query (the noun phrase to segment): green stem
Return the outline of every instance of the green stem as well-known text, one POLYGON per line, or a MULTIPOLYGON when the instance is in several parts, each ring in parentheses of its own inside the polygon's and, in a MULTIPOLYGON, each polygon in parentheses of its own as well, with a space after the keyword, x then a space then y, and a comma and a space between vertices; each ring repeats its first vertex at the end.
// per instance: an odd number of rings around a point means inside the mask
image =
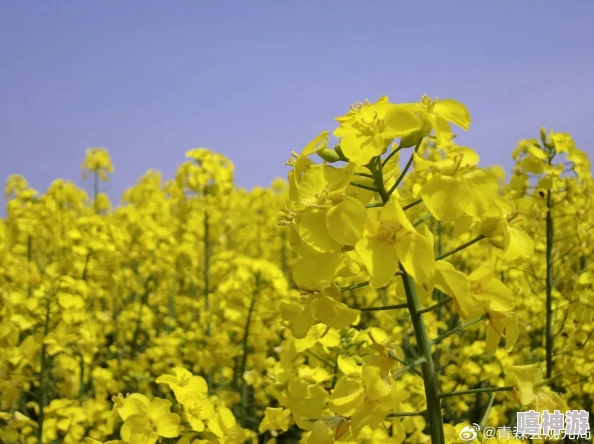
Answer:
POLYGON ((552 307, 553 277, 553 254, 552 254, 554 239, 554 230, 552 214, 552 194, 550 188, 547 193, 546 235, 546 336, 545 340, 546 358, 546 378, 551 377, 553 366, 553 342, 552 319, 552 307))
MULTIPOLYGON (((369 285, 370 281, 365 281, 360 283, 351 285, 349 286, 339 288, 341 292, 348 291, 356 289, 365 287, 369 285)), ((403 273, 399 270, 398 269, 394 275, 394 276, 398 276, 399 275, 403 273)))
POLYGON ((85 258, 85 262, 82 273, 81 278, 82 280, 86 280, 88 271, 88 267, 91 255, 89 251, 87 254, 85 258))
POLYGON ((352 186, 367 190, 375 192, 378 192, 378 190, 372 187, 371 187, 364 185, 356 183, 350 183, 352 186))
POLYGON ((310 350, 306 350, 306 352, 314 358, 318 360, 326 365, 330 368, 332 368, 336 367, 336 364, 329 361, 319 356, 310 350))
POLYGON ((585 340, 582 342, 576 347, 572 349, 559 352, 555 353, 553 353, 553 356, 557 356, 561 355, 570 354, 576 351, 583 349, 587 344, 594 333, 594 328, 592 328, 589 333, 585 340))
POLYGON ((287 264, 287 230, 281 230, 281 251, 280 253, 281 267, 284 275, 287 280, 290 281, 289 276, 290 276, 287 264))
POLYGON ((394 184, 390 189, 388 192, 388 196, 392 194, 397 188, 400 184, 406 175, 412 164, 414 159, 414 153, 416 153, 419 148, 421 143, 422 143, 423 138, 421 137, 417 143, 412 154, 411 155, 405 167, 399 176, 394 184))
POLYGON ((488 318, 490 316, 486 313, 478 318, 473 320, 447 331, 434 340, 430 341, 432 345, 436 344, 444 340, 450 336, 467 328, 488 318))
MULTIPOLYGON (((423 314, 437 309, 445 305, 451 301, 451 299, 450 297, 446 297, 446 299, 442 300, 442 301, 436 304, 421 310, 420 312, 423 314)), ((442 319, 439 317, 438 315, 438 319, 442 319)))
POLYGON ((404 206, 403 205, 403 210, 407 210, 423 202, 424 201, 420 198, 419 198, 408 204, 404 206))
MULTIPOLYGON (((445 398, 450 397, 481 393, 491 393, 496 392, 509 391, 513 390, 515 386, 511 385, 511 386, 494 387, 478 388, 465 390, 461 391, 457 391, 447 392, 439 394, 439 398, 445 398)), ((534 384, 534 388, 538 388, 547 385, 555 380, 561 376, 560 374, 546 379, 534 384)))
POLYGON ((390 153, 382 162, 382 167, 386 165, 392 157, 398 153, 402 148, 400 147, 398 147, 390 153))
POLYGON ((382 311, 386 310, 401 309, 406 308, 408 307, 407 303, 403 303, 401 304, 389 305, 378 307, 370 307, 358 308, 357 310, 364 312, 382 311))
POLYGON ((432 360, 431 347, 422 315, 420 304, 416 292, 415 284, 413 278, 409 275, 401 268, 403 272, 402 277, 417 344, 418 354, 425 359, 422 365, 422 369, 425 391, 427 410, 427 416, 432 444, 445 444, 445 440, 443 428, 443 422, 438 386, 438 380, 434 365, 432 360))
MULTIPOLYGON (((420 365, 427 361, 424 357, 423 357, 416 360, 410 364, 406 365, 403 367, 394 372, 392 375, 393 378, 396 379, 407 372, 409 372, 413 373, 422 378, 423 377, 422 373, 415 369, 420 365)), ((401 360, 397 361, 401 362, 401 360)))
POLYGON ((431 215, 433 214, 429 213, 428 214, 418 220, 413 223, 413 227, 417 227, 423 223, 427 220, 433 216, 431 215))
POLYGON ((491 396, 490 400, 482 420, 480 424, 480 428, 482 431, 486 427, 488 423, 488 419, 494 403, 495 398, 495 394, 494 391, 491 395, 491 396))
POLYGON ((386 417, 392 418, 405 417, 426 416, 428 411, 424 410, 423 411, 411 412, 397 412, 386 415, 386 417))
POLYGON ((481 393, 490 393, 504 391, 511 391, 515 386, 504 386, 502 387, 491 387, 470 389, 466 390, 442 393, 438 396, 443 399, 449 397, 467 395, 481 393))
POLYGON ((461 245, 454 249, 440 255, 436 257, 436 261, 441 260, 462 250, 485 238, 485 236, 481 234, 473 239, 461 245))
POLYGON ((346 287, 341 287, 340 290, 341 292, 348 291, 356 289, 365 287, 369 285, 370 281, 365 281, 360 283, 351 285, 346 287))
MULTIPOLYGON (((441 322, 445 320, 444 313, 442 309, 443 305, 450 301, 450 297, 446 295, 438 289, 434 289, 434 295, 437 303, 433 306, 437 313, 435 313, 437 320, 441 322)), ((436 229, 437 233, 437 255, 441 255, 443 252, 443 226, 442 221, 438 220, 436 229)), ((436 372, 440 373, 442 362, 442 347, 437 347, 434 355, 436 367, 436 372)), ((450 410, 448 403, 444 400, 443 404, 446 412, 450 410)), ((438 326, 437 333, 439 335, 443 334, 443 329, 438 326)), ((439 391, 441 392, 442 386, 442 381, 438 380, 439 391)))
POLYGON ((378 157, 375 162, 371 164, 370 169, 374 176, 375 180, 375 184, 377 188, 377 191, 384 205, 389 201, 390 193, 386 192, 385 186, 382 167, 381 158, 378 157))

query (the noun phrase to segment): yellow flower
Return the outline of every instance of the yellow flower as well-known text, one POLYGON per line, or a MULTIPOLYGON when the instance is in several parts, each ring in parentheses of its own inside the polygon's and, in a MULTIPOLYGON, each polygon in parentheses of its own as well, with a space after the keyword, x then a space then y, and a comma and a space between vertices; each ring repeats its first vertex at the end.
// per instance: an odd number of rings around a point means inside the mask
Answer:
POLYGON ((173 438, 179 436, 181 419, 178 415, 170 412, 171 402, 160 398, 154 398, 152 401, 142 394, 134 393, 127 397, 124 401, 123 406, 119 408, 119 413, 124 423, 121 428, 120 432, 123 439, 131 444, 154 444, 159 437, 173 438))
POLYGON ((481 232, 493 246, 504 251, 500 257, 507 261, 513 261, 519 258, 528 258, 534 253, 534 242, 530 236, 523 230, 520 227, 510 224, 507 218, 501 217, 496 218, 486 218, 481 224, 481 232))
POLYGON ((211 401, 204 397, 203 393, 193 392, 187 392, 184 397, 183 410, 184 416, 193 431, 201 432, 205 430, 205 421, 211 417, 214 413, 214 407, 211 401))
POLYGON ((205 397, 208 392, 208 387, 206 381, 202 377, 193 375, 191 372, 181 367, 175 367, 173 370, 174 375, 160 375, 155 381, 156 383, 168 385, 172 391, 173 391, 178 402, 184 404, 185 397, 188 393, 197 394, 202 397, 205 397))
POLYGON ((364 236, 355 244, 355 249, 362 259, 371 276, 370 287, 375 288, 380 288, 388 285, 401 263, 405 270, 421 285, 429 283, 433 280, 435 273, 435 265, 433 247, 433 239, 425 236, 417 231, 409 220, 396 198, 392 196, 388 202, 376 213, 376 217, 367 223, 364 236))
POLYGON ((209 418, 208 423, 208 428, 213 434, 219 438, 223 438, 226 434, 232 433, 236 426, 236 420, 231 410, 226 407, 221 406, 217 409, 216 413, 209 418))
POLYGON ((350 423, 348 419, 343 417, 333 417, 319 420, 315 422, 312 432, 308 439, 307 444, 332 444, 337 441, 347 441, 350 435, 349 431, 350 423))
POLYGON ((260 423, 258 429, 260 433, 262 433, 268 430, 275 431, 279 430, 286 431, 290 426, 291 411, 288 409, 267 407, 264 414, 264 417, 260 423))
POLYGON ((357 409, 351 418, 351 428, 353 436, 357 436, 363 427, 368 426, 375 430, 385 418, 386 414, 393 408, 409 396, 408 392, 397 388, 396 382, 390 374, 383 377, 381 368, 371 365, 364 365, 362 369, 362 378, 364 389, 365 401, 357 409))
POLYGON ((375 157, 384 153, 395 138, 404 137, 418 130, 421 126, 418 118, 410 111, 400 106, 390 103, 387 97, 381 97, 378 101, 372 104, 368 102, 354 106, 349 113, 336 119, 341 125, 334 132, 335 137, 341 137, 340 148, 349 161, 360 166, 365 166, 375 157))
POLYGON ((295 339, 302 339, 306 337, 309 330, 314 324, 321 323, 333 328, 339 329, 351 325, 357 318, 359 311, 351 308, 338 300, 341 294, 339 288, 334 284, 330 287, 326 288, 320 293, 304 294, 302 298, 302 304, 282 302, 280 306, 281 317, 284 325, 291 329, 295 339))
POLYGON ((426 94, 421 97, 421 102, 401 104, 406 109, 415 112, 421 120, 423 129, 419 136, 426 136, 433 128, 435 135, 436 143, 439 148, 449 148, 453 137, 450 122, 466 130, 469 129, 471 118, 467 108, 461 103, 452 99, 431 99, 426 94))

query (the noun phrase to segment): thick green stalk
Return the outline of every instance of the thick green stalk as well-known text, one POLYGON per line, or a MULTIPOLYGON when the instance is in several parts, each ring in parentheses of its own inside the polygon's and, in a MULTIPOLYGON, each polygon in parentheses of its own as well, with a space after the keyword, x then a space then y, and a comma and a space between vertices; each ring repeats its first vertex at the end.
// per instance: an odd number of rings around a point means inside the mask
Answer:
MULTIPOLYGON (((545 342, 546 358, 546 377, 550 379, 553 369, 553 337, 552 300, 552 295, 554 283, 553 280, 553 255, 554 233, 554 229, 552 213, 552 192, 550 188, 547 192, 546 201, 547 210, 546 219, 546 334, 545 342)), ((551 164, 555 153, 549 154, 549 165, 551 164)))
POLYGON ((554 235, 554 231, 552 213, 552 195, 551 190, 548 190, 547 195, 546 233, 546 341, 545 345, 546 351, 546 377, 550 378, 552 373, 553 361, 553 343, 552 320, 552 302, 553 280, 553 263, 552 254, 554 235))
POLYGON ((416 292, 415 284, 412 277, 403 270, 402 278, 406 295, 417 344, 418 354, 425 359, 421 367, 424 383, 427 408, 427 416, 429 424, 431 440, 432 444, 445 444, 445 440, 443 428, 443 419, 442 417, 437 374, 432 359, 431 346, 421 312, 421 307, 416 292))
MULTIPOLYGON (((399 265, 406 295, 408 308, 412 322, 417 345, 418 356, 423 359, 421 366, 425 390, 427 409, 427 416, 432 444, 445 444, 444 434, 437 374, 432 360, 431 345, 423 319, 419 300, 417 296, 414 279, 399 265)), ((404 178, 412 163, 412 156, 390 192, 386 191, 383 179, 382 164, 380 158, 371 169, 374 175, 379 194, 384 204, 389 200, 390 195, 404 178)), ((420 146, 420 140, 415 150, 420 146)))

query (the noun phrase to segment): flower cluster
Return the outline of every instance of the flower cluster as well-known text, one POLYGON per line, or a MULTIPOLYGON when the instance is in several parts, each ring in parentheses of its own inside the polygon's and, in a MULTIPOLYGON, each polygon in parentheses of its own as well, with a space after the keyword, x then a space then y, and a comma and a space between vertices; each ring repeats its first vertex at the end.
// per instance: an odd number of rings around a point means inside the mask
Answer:
POLYGON ((288 161, 288 180, 275 179, 270 186, 246 190, 234 185, 232 161, 203 147, 189 151, 172 180, 163 180, 159 172, 150 170, 114 204, 100 189, 114 171, 107 149, 89 148, 81 168, 91 184, 89 193, 68 180, 57 179, 41 194, 18 174, 6 180, 7 215, 0 224, 0 443, 238 444, 243 443, 463 443, 460 432, 469 425, 512 426, 517 410, 592 410, 594 363, 594 216, 593 184, 589 160, 568 134, 542 130, 540 138, 521 141, 512 156, 516 163, 508 180, 502 168, 481 166, 477 151, 457 144, 456 128, 470 130, 470 113, 458 100, 423 97, 416 103, 391 103, 387 97, 352 105, 346 114, 336 118, 336 129, 319 133, 288 161))

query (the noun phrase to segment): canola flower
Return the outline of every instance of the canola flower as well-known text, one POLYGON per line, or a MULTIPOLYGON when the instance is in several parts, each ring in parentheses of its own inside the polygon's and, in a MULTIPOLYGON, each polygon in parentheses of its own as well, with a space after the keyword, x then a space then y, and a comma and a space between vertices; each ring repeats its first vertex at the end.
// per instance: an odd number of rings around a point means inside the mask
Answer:
POLYGON ((512 425, 516 411, 582 409, 592 412, 594 304, 592 180, 589 159, 567 134, 541 130, 540 139, 521 141, 513 154, 516 164, 508 181, 500 168, 480 166, 480 156, 471 148, 457 145, 454 129, 471 130, 470 112, 458 100, 423 97, 416 103, 391 103, 387 97, 355 104, 336 120, 335 131, 323 131, 290 158, 287 181, 276 179, 270 186, 244 190, 234 186, 232 161, 205 148, 191 149, 172 180, 163 181, 159 172, 149 171, 113 205, 100 187, 115 172, 107 149, 90 148, 81 167, 92 183, 90 194, 66 180, 55 180, 44 194, 31 188, 24 177, 13 175, 6 180, 7 214, 0 226, 0 441, 10 443, 280 443, 462 443, 460 432, 473 422, 495 427, 512 425))

